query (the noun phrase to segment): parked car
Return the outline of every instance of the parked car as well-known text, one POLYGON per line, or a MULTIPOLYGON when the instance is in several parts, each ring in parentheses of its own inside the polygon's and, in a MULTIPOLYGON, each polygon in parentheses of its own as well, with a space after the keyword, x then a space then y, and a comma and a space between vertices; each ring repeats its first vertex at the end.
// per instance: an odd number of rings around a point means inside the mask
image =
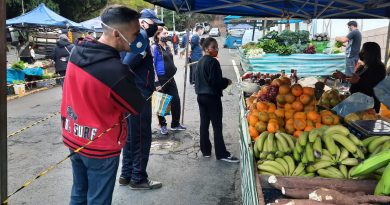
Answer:
POLYGON ((195 26, 194 31, 197 25, 198 26, 202 26, 204 29, 204 33, 208 33, 210 31, 210 27, 211 28, 209 23, 205 22, 201 23, 196 23, 195 26))
POLYGON ((212 37, 219 37, 221 34, 219 28, 212 28, 209 33, 209 36, 212 37))

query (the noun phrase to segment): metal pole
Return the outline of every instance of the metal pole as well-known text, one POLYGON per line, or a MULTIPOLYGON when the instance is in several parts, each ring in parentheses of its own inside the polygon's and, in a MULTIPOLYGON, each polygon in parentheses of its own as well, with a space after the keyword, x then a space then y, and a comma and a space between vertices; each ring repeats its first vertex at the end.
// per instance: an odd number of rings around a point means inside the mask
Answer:
POLYGON ((185 66, 184 81, 183 98, 182 104, 181 119, 181 124, 184 124, 184 117, 185 103, 186 89, 187 79, 188 61, 188 52, 189 48, 190 34, 189 29, 187 29, 186 34, 188 38, 187 39, 186 45, 185 66))
POLYGON ((389 42, 390 44, 390 19, 388 24, 387 39, 386 45, 385 56, 385 64, 386 66, 389 60, 389 48, 390 50, 389 46, 390 48, 389 42))
MULTIPOLYGON (((7 167, 8 160, 7 162, 7 112, 6 91, 7 88, 6 83, 6 53, 5 49, 6 43, 5 32, 0 32, 0 204, 7 198, 7 167)), ((6 16, 6 1, 2 0, 0 3, 0 28, 6 28, 5 22, 6 16)))
POLYGON ((164 17, 164 12, 163 14, 164 11, 162 6, 161 8, 161 20, 163 23, 164 19, 163 21, 164 17))
POLYGON ((253 42, 254 40, 254 38, 256 26, 257 23, 255 19, 253 27, 252 40, 253 42))
POLYGON ((262 20, 263 32, 263 38, 265 36, 265 32, 267 31, 265 31, 266 25, 266 20, 262 20))

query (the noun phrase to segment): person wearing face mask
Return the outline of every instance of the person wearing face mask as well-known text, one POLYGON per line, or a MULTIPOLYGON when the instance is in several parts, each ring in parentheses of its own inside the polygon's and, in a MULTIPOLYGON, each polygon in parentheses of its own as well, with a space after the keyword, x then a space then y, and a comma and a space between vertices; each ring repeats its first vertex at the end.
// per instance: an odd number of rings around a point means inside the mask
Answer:
POLYGON ((380 102, 376 96, 373 90, 374 87, 385 78, 386 74, 385 66, 381 60, 381 52, 380 47, 377 43, 373 42, 367 42, 363 44, 362 49, 359 54, 359 58, 362 62, 363 66, 362 64, 352 75, 346 75, 339 71, 334 72, 332 77, 345 80, 351 83, 350 93, 360 92, 374 98, 374 109, 378 114, 380 110, 380 102))
POLYGON ((349 76, 353 74, 354 73, 354 69, 358 61, 359 57, 358 55, 360 50, 362 38, 361 32, 358 29, 358 25, 356 21, 351 21, 346 25, 348 25, 349 33, 347 36, 343 37, 336 37, 336 41, 343 43, 348 43, 345 51, 346 55, 346 67, 345 74, 349 76))
POLYGON ((213 127, 215 152, 217 160, 235 163, 239 162, 239 159, 230 154, 227 150, 224 141, 222 131, 222 125, 223 109, 221 100, 222 92, 228 85, 232 84, 231 80, 223 77, 221 67, 216 57, 218 56, 218 44, 215 38, 209 37, 203 41, 202 47, 205 54, 199 61, 197 65, 197 69, 195 75, 195 90, 199 107, 201 120, 200 125, 200 148, 203 156, 207 158, 211 157, 212 147, 209 137, 209 126, 211 121, 213 127))
MULTIPOLYGON (((127 119, 129 127, 128 132, 128 136, 125 147, 123 149, 123 154, 121 174, 119 181, 119 185, 129 185, 131 189, 156 189, 162 187, 162 183, 160 182, 149 180, 148 175, 146 171, 149 157, 152 138, 151 126, 152 122, 152 109, 151 100, 148 100, 139 115, 132 116, 127 119)), ((158 19, 154 11, 149 9, 145 9, 140 12, 140 17, 139 21, 141 28, 140 32, 147 41, 147 46, 144 52, 140 53, 127 52, 123 60, 123 63, 129 65, 130 70, 136 74, 135 83, 145 98, 150 97, 155 89, 154 83, 155 79, 155 75, 153 62, 153 58, 149 44, 149 38, 153 36, 157 30, 159 25, 164 23, 158 19)))
MULTIPOLYGON (((171 130, 176 131, 183 131, 187 128, 180 124, 180 99, 176 83, 174 77, 176 73, 177 69, 174 63, 171 48, 168 46, 167 41, 168 32, 166 27, 160 27, 154 36, 154 40, 155 42, 152 46, 153 55, 154 59, 154 66, 156 71, 157 77, 156 82, 155 82, 160 89, 158 90, 161 92, 172 96, 171 103, 170 101, 172 115, 171 130)), ((168 134, 167 123, 165 117, 158 116, 159 124, 161 128, 160 129, 161 134, 166 135, 168 134)))
POLYGON ((71 194, 70 205, 89 204, 97 204, 106 205, 111 204, 121 150, 125 144, 127 135, 127 125, 124 112, 136 115, 142 111, 145 103, 145 99, 140 92, 134 81, 134 76, 126 65, 122 64, 119 51, 140 52, 145 49, 146 41, 140 34, 139 13, 125 6, 113 5, 104 9, 101 14, 103 33, 99 40, 87 39, 78 42, 74 47, 70 55, 63 90, 61 108, 61 120, 63 141, 64 145, 70 149, 70 156, 73 174, 73 184, 71 194))
MULTIPOLYGON (((203 27, 201 26, 196 26, 195 30, 195 34, 192 36, 191 41, 191 62, 195 62, 199 60, 202 56, 203 55, 202 50, 202 48, 200 44, 200 36, 202 36, 204 31, 203 27)), ((194 84, 195 82, 195 78, 194 78, 197 66, 196 64, 192 64, 190 68, 190 84, 194 84)))

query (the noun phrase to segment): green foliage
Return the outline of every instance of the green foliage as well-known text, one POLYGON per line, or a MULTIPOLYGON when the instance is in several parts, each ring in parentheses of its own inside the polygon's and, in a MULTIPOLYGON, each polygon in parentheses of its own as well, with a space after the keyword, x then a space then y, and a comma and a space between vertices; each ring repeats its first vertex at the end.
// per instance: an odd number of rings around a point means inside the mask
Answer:
POLYGON ((306 48, 307 48, 307 44, 300 44, 299 43, 291 45, 292 53, 303 53, 306 48))
POLYGON ((13 80, 13 84, 23 84, 26 82, 23 80, 13 80))
POLYGON ((23 70, 25 67, 25 62, 21 61, 18 62, 13 64, 11 67, 12 68, 16 70, 23 70))
POLYGON ((263 49, 265 53, 277 53, 277 50, 279 46, 278 42, 274 39, 270 39, 272 40, 266 40, 259 42, 258 47, 262 48, 263 49))
POLYGON ((338 41, 336 41, 335 46, 335 47, 339 48, 343 46, 343 43, 338 41))
POLYGON ((54 78, 52 77, 56 74, 52 73, 46 73, 48 74, 43 74, 42 77, 42 79, 49 79, 54 78))
POLYGON ((280 55, 291 55, 293 51, 290 46, 286 46, 282 45, 280 46, 278 46, 276 50, 276 52, 280 55))
MULTIPOLYGON (((45 5, 51 9, 56 12, 58 12, 60 11, 58 3, 54 0, 23 0, 25 11, 25 13, 35 8, 41 3, 45 3, 45 5)), ((15 17, 21 15, 23 10, 22 9, 22 0, 6 0, 6 15, 7 19, 15 17)))
MULTIPOLYGON (((194 27, 196 23, 207 22, 211 22, 209 21, 213 20, 213 15, 201 14, 196 13, 190 14, 179 14, 174 11, 164 9, 164 16, 163 20, 165 24, 168 28, 169 30, 173 30, 173 14, 174 12, 175 20, 175 29, 178 31, 183 31, 187 28, 192 28, 194 27)), ((159 18, 161 19, 161 14, 159 11, 159 18)))
POLYGON ((109 4, 118 4, 125 5, 133 9, 138 11, 139 12, 146 8, 153 9, 154 6, 151 4, 145 1, 141 0, 109 0, 108 3, 109 4))

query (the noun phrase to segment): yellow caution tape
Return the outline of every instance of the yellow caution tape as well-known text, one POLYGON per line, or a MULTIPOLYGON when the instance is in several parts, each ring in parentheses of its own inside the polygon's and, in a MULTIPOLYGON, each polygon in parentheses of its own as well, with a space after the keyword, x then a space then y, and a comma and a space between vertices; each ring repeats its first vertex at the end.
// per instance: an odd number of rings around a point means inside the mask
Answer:
POLYGON ((18 129, 20 130, 14 132, 7 136, 7 138, 13 137, 14 136, 24 131, 41 123, 61 113, 59 112, 55 112, 57 113, 54 113, 48 116, 47 117, 37 121, 21 129, 18 129))
POLYGON ((34 81, 30 81, 22 83, 11 84, 7 84, 8 87, 15 85, 26 84, 30 84, 38 82, 50 81, 53 80, 65 78, 65 76, 61 76, 63 77, 58 77, 47 79, 38 80, 34 81))

